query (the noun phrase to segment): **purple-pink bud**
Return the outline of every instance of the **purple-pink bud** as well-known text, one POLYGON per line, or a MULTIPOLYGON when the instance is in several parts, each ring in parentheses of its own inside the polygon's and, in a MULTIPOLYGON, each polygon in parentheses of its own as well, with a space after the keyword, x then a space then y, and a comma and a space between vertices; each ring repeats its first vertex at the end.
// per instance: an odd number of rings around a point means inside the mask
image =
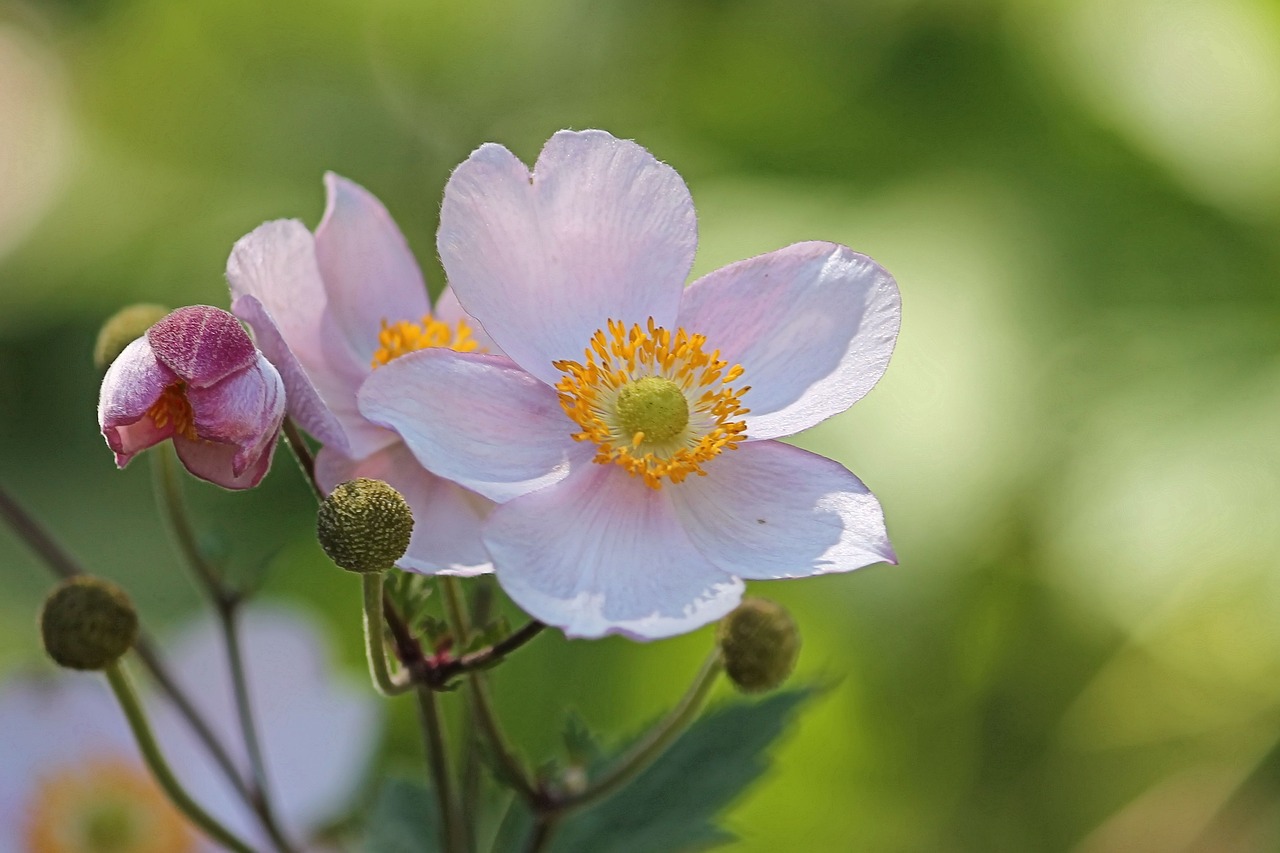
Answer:
POLYGON ((232 490, 255 487, 269 469, 285 410, 284 386, 275 368, 260 354, 233 314, 211 306, 187 306, 170 313, 124 349, 107 371, 102 383, 98 411, 100 427, 121 468, 137 453, 171 437, 180 460, 193 475, 232 490))

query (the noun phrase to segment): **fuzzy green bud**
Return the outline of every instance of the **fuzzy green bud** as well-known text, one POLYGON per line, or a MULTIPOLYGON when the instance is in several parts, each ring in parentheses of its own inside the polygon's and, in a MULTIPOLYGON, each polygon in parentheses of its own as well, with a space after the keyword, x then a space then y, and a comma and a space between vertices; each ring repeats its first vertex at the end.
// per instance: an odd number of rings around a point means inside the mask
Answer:
POLYGON ((382 480, 360 478, 339 484, 322 504, 317 516, 317 534, 322 547, 335 564, 344 569, 359 573, 383 571, 393 566, 407 551, 414 523, 410 508, 399 492, 382 480))
POLYGON ((778 688, 793 671, 800 650, 800 636, 797 626, 785 608, 769 599, 747 598, 718 624, 717 638, 726 673, 740 691, 750 693, 764 692, 778 688))
POLYGON ((102 670, 119 660, 135 643, 139 632, 137 612, 127 594, 119 587, 105 580, 87 576, 77 576, 63 582, 47 597, 40 616, 40 623, 44 647, 49 656, 60 666, 80 670, 102 670))
POLYGON ((95 367, 99 370, 105 370, 129 344, 146 333, 149 328, 170 313, 169 309, 157 304, 141 303, 123 308, 106 321, 100 329, 94 346, 93 357, 95 367))

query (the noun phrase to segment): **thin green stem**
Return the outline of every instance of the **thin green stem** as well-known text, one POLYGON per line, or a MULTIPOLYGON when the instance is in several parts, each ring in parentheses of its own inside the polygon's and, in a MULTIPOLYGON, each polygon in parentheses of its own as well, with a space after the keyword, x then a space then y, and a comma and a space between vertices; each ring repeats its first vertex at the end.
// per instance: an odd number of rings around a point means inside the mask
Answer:
POLYGON ((443 723, 437 697, 434 691, 425 686, 420 686, 417 692, 427 760, 437 798, 442 824, 442 842, 446 853, 466 853, 466 844, 448 764, 443 723))
POLYGON ((403 678, 397 679, 391 674, 387 659, 383 625, 383 600, 384 580, 382 572, 369 572, 362 575, 363 591, 363 621, 368 664, 374 685, 379 693, 388 697, 399 695, 413 688, 412 680, 403 678))
POLYGON ((289 852, 293 848, 284 837, 274 816, 264 757, 250 700, 241 646, 236 621, 241 597, 227 587, 219 571, 205 556, 199 545, 182 489, 175 449, 170 446, 160 448, 156 479, 159 502, 183 556, 216 611, 227 656, 238 720, 253 776, 251 803, 275 845, 281 850, 289 852))
POLYGON ((668 714, 597 779, 580 793, 560 801, 555 810, 561 812, 579 808, 608 797, 626 785, 666 750, 670 745, 696 718, 723 668, 718 648, 708 658, 681 700, 668 714))
POLYGON ((547 848, 558 822, 559 817, 557 813, 542 812, 537 815, 529 840, 525 848, 525 853, 540 853, 547 848))
POLYGON ((315 458, 292 418, 286 415, 283 422, 282 427, 287 444, 304 475, 308 484, 318 499, 323 500, 324 496, 320 489, 315 477, 315 458))
POLYGON ((107 668, 105 673, 132 731, 144 760, 156 781, 175 807, 213 839, 235 853, 254 853, 251 848, 219 823, 199 806, 182 787, 170 769, 151 730, 145 711, 123 668, 118 661, 107 668))
MULTIPOLYGON (((513 785, 521 796, 531 803, 538 798, 538 792, 525 767, 508 744, 487 692, 487 685, 483 673, 471 670, 467 675, 470 700, 480 732, 487 740, 494 759, 500 764, 504 775, 513 785)), ((438 576, 445 600, 445 609, 450 618, 452 631, 460 638, 465 638, 469 632, 462 605, 462 596, 457 579, 449 576, 438 576)))
MULTIPOLYGON (((212 729, 170 674, 149 637, 141 635, 135 645, 135 650, 157 686, 189 725, 230 784, 249 807, 256 808, 254 795, 239 772, 226 749, 214 734, 212 729)), ((0 486, 0 514, 18 536, 42 559, 53 574, 64 579, 86 573, 76 559, 59 544, 48 531, 0 486)))

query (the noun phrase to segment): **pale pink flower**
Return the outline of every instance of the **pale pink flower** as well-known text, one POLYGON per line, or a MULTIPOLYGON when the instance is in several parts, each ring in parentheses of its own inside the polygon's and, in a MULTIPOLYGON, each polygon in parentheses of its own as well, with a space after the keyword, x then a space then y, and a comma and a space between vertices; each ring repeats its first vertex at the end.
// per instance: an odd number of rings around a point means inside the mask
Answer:
POLYGON ((126 347, 106 372, 101 387, 98 409, 99 425, 121 468, 137 453, 170 438, 182 463, 193 475, 229 489, 243 489, 256 486, 269 470, 285 410, 284 387, 276 369, 257 351, 247 333, 230 313, 210 306, 187 306, 171 313, 126 347))
POLYGON ((317 459, 317 479, 326 494, 341 482, 361 476, 387 481, 404 495, 414 513, 415 527, 407 554, 397 565, 417 572, 468 575, 491 570, 478 530, 490 502, 423 469, 395 432, 367 420, 356 407, 359 386, 380 367, 408 352, 427 347, 496 352, 494 345, 465 313, 447 288, 432 308, 420 270, 402 235, 382 204, 369 191, 331 172, 325 176, 327 207, 314 235, 296 219, 267 222, 235 243, 227 268, 234 312, 251 326, 259 346, 280 371, 288 392, 288 412, 323 445, 317 459))
POLYGON ((360 391, 360 410, 371 420, 395 429, 424 466, 499 502, 482 532, 503 588, 529 613, 578 637, 618 633, 649 639, 685 632, 727 614, 740 600, 744 580, 788 578, 851 570, 878 561, 895 562, 879 502, 856 477, 833 461, 777 441, 844 410, 871 390, 887 366, 900 324, 900 300, 894 279, 875 262, 839 244, 815 242, 797 244, 720 269, 684 288, 696 247, 696 221, 689 192, 677 173, 637 145, 600 131, 563 132, 547 142, 532 172, 503 146, 485 144, 455 171, 446 188, 437 247, 459 301, 507 356, 428 351, 408 355, 374 374, 360 391))
MULTIPOLYGON (((48 678, 18 677, 0 685, 0 851, 84 850, 109 849, 123 852, 210 853, 221 849, 177 813, 148 773, 122 712, 101 677, 61 672, 48 678), (99 836, 115 831, 110 842, 99 836)), ((368 768, 381 731, 381 706, 367 690, 334 674, 321 628, 298 611, 253 605, 243 613, 240 621, 248 682, 279 822, 288 837, 304 842, 350 807, 368 768)), ((240 798, 183 719, 163 697, 143 695, 155 734, 173 771, 194 800, 256 850, 273 849, 255 815, 240 798)), ((171 672, 240 767, 248 767, 220 630, 214 618, 204 618, 182 633, 170 647, 171 672)))

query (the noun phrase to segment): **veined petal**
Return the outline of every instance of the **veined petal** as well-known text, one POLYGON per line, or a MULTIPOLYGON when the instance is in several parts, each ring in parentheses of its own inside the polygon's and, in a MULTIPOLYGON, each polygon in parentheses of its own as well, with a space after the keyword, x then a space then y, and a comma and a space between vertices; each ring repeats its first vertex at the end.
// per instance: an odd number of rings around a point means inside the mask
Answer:
POLYGON ((580 358, 592 334, 610 319, 642 324, 651 316, 659 326, 671 326, 696 249, 696 218, 687 188, 678 174, 632 141, 616 139, 604 131, 559 132, 545 145, 532 172, 504 147, 492 143, 482 146, 454 171, 446 187, 437 246, 448 277, 463 306, 514 361, 542 380, 553 384, 560 374, 551 365, 556 360, 580 358))
POLYGON ((562 479, 572 463, 589 459, 595 448, 571 440, 576 427, 564 414, 555 390, 537 380, 505 358, 436 348, 407 354, 374 371, 359 391, 360 411, 370 420, 396 431, 424 467, 499 503, 562 479))
POLYGON ((98 407, 98 416, 100 428, 109 446, 115 453, 117 466, 124 467, 135 454, 162 441, 172 433, 172 427, 160 428, 146 414, 169 385, 180 380, 176 374, 157 359, 145 335, 130 343, 109 367, 102 382, 98 407))
POLYGON ((692 477, 668 491, 689 538, 710 561, 726 572, 748 579, 789 578, 848 571, 876 562, 897 562, 888 539, 881 505, 858 478, 833 460, 775 441, 749 443, 708 463, 706 477, 692 477))
POLYGON ((183 464, 192 475, 230 490, 241 490, 255 487, 263 479, 270 468, 276 445, 273 440, 259 455, 250 458, 246 467, 238 472, 236 462, 242 451, 236 445, 213 442, 199 439, 192 440, 175 433, 173 439, 174 448, 183 464))
POLYGON ((470 576, 493 571, 480 536, 481 522, 492 504, 480 496, 425 470, 402 442, 398 442, 364 459, 351 460, 327 448, 321 449, 316 460, 316 477, 325 495, 342 482, 361 477, 385 481, 399 491, 409 505, 414 518, 414 525, 407 553, 396 565, 401 568, 425 574, 442 574, 470 576))
POLYGON ((210 306, 196 305, 177 309, 150 327, 146 334, 156 358, 174 372, 189 386, 195 388, 208 387, 249 366, 257 356, 254 344, 234 316, 224 310, 210 306))
POLYGON ((436 302, 433 311, 433 316, 455 328, 460 320, 466 322, 472 331, 472 335, 478 346, 477 350, 497 355, 505 355, 477 320, 465 312, 452 288, 446 285, 436 302))
POLYGON ((872 260, 836 243, 799 243, 771 253, 726 266, 694 282, 685 293, 678 323, 687 330, 707 335, 708 345, 719 349, 724 360, 744 367, 742 382, 752 387, 743 400, 751 411, 746 420, 748 441, 794 434, 848 408, 868 392, 885 372, 900 326, 901 305, 897 286, 891 275, 872 260))
POLYGON ((211 387, 187 389, 186 394, 192 410, 196 434, 202 439, 235 445, 237 451, 233 459, 233 473, 238 476, 261 456, 268 443, 274 443, 280 429, 285 409, 285 389, 279 373, 262 354, 255 354, 256 360, 251 366, 211 387))
POLYGON ((315 252, 332 315, 351 349, 362 363, 368 364, 379 345, 378 336, 382 321, 418 320, 430 310, 429 300, 421 272, 402 234, 380 201, 362 187, 329 171, 325 176, 327 203, 323 218, 315 233, 315 252))
POLYGON ((723 616, 739 603, 743 582, 716 568, 689 540, 664 490, 653 490, 614 465, 586 465, 561 482, 497 507, 486 524, 484 537, 497 569, 497 579, 513 600, 534 617, 563 629, 569 637, 596 637, 617 632, 635 639, 654 639, 688 632, 723 616))
MULTIPOLYGON (((287 407, 290 414, 303 428, 323 444, 345 452, 350 450, 348 439, 341 422, 322 397, 320 392, 281 334, 274 320, 256 296, 244 293, 232 302, 232 311, 253 328, 257 345, 279 372, 286 390, 287 407)), ((350 399, 354 409, 354 388, 330 388, 330 399, 339 400, 350 399)))

